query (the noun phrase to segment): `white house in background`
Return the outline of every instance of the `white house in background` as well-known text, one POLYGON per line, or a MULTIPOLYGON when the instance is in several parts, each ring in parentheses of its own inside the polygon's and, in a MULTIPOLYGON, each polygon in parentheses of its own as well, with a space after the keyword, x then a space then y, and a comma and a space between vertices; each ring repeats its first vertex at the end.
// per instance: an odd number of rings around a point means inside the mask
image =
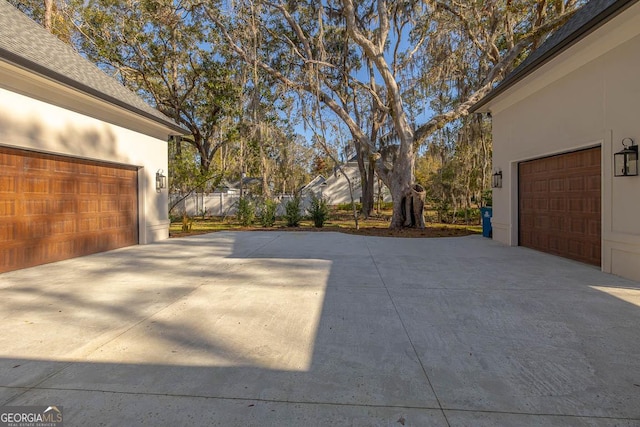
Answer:
MULTIPOLYGON (((301 193, 303 197, 309 197, 313 194, 325 198, 332 205, 342 204, 351 202, 351 197, 349 189, 349 182, 351 183, 354 201, 360 202, 362 195, 361 184, 361 178, 357 161, 354 157, 340 168, 335 168, 333 173, 326 178, 321 175, 316 176, 315 178, 302 188, 301 193)), ((374 198, 376 201, 380 194, 385 202, 392 201, 389 190, 380 182, 377 179, 374 183, 374 198)))
POLYGON ((318 175, 313 179, 300 190, 302 197, 311 197, 312 195, 319 196, 322 194, 323 187, 325 186, 326 180, 322 175, 318 175))
POLYGON ((591 0, 474 108, 476 112, 491 112, 493 124, 493 164, 495 171, 502 173, 502 186, 493 190, 493 239, 509 245, 520 245, 597 265, 604 271, 640 281, 640 176, 614 177, 614 154, 623 149, 622 141, 640 143, 640 3, 636 1, 591 0))
POLYGON ((0 0, 0 272, 7 271, 126 246, 154 242, 168 237, 167 189, 157 188, 156 175, 167 175, 167 142, 169 135, 187 133, 170 119, 148 105, 136 95, 111 78, 5 1, 0 0))

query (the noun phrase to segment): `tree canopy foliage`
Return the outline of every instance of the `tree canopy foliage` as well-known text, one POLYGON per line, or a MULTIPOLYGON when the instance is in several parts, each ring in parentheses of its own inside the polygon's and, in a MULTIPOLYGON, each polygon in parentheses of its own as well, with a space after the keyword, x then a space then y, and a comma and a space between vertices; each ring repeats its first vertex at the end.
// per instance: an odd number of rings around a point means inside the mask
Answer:
POLYGON ((421 226, 405 214, 419 182, 432 197, 447 195, 451 204, 465 206, 488 185, 490 145, 486 121, 467 117, 470 109, 550 34, 570 17, 583 0, 366 0, 355 2, 351 0, 220 0, 208 2, 189 0, 53 0, 16 2, 29 15, 41 20, 64 39, 189 130, 192 134, 174 142, 171 154, 175 175, 185 187, 231 171, 237 177, 259 175, 262 181, 261 192, 268 195, 272 189, 292 190, 298 183, 286 182, 293 166, 311 162, 311 154, 297 136, 295 126, 305 122, 315 133, 312 138, 330 151, 320 157, 333 157, 330 140, 347 133, 358 159, 365 215, 372 207, 374 175, 380 178, 390 190, 395 204, 391 227, 421 226), (435 169, 428 172, 415 168, 416 161, 435 169), (308 154, 304 162, 290 160, 303 151, 308 154))
POLYGON ((83 8, 81 30, 81 50, 91 59, 109 69, 127 85, 145 97, 162 112, 190 131, 190 136, 181 140, 195 148, 200 165, 200 175, 206 176, 216 151, 233 135, 233 130, 221 126, 222 119, 233 116, 239 108, 240 88, 234 83, 233 62, 228 60, 217 50, 211 48, 215 35, 201 19, 197 8, 187 2, 159 1, 137 1, 89 0, 83 8))
POLYGON ((576 5, 576 0, 554 1, 521 0, 517 1, 401 1, 369 0, 356 3, 352 0, 302 1, 291 2, 279 0, 237 0, 207 8, 207 14, 225 36, 230 48, 243 61, 258 66, 270 76, 300 95, 319 114, 331 113, 341 120, 357 145, 374 166, 377 174, 390 189, 395 203, 391 227, 412 225, 401 208, 413 188, 416 152, 436 131, 468 114, 469 109, 551 32, 570 17, 576 5), (237 29, 259 26, 262 42, 258 48, 237 29))

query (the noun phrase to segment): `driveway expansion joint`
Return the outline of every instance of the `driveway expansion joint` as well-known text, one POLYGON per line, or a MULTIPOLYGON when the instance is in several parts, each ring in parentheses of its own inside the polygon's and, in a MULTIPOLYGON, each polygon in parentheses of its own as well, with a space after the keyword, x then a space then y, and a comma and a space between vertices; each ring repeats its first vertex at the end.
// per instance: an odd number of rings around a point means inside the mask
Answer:
POLYGON ((401 324, 405 334, 410 344, 414 354, 420 366, 424 376, 438 404, 439 408, 446 423, 450 427, 451 425, 440 400, 429 377, 423 362, 419 355, 415 345, 410 335, 402 317, 381 272, 367 240, 365 240, 365 244, 374 265, 377 273, 398 318, 401 324))
MULTIPOLYGON (((144 392, 122 391, 81 388, 51 387, 31 387, 29 391, 33 390, 69 392, 98 393, 120 395, 188 398, 252 402, 275 403, 279 404, 314 405, 322 406, 376 408, 401 409, 424 410, 440 410, 439 407, 411 405, 380 404, 364 403, 350 403, 304 400, 278 399, 274 399, 243 397, 217 396, 202 394, 168 393, 144 392)), ((8 389, 22 389, 25 387, 1 387, 8 389)))

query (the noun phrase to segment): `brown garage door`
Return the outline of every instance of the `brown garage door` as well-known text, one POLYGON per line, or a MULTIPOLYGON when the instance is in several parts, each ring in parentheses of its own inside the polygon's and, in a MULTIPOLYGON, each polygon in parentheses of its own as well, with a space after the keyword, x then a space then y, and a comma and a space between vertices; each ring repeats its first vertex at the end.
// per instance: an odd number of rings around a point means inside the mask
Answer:
POLYGON ((599 266, 601 262, 601 152, 600 147, 519 163, 519 235, 520 245, 599 266))
POLYGON ((0 272, 8 271, 137 244, 138 240, 137 199, 137 168, 106 164, 0 147, 0 272))

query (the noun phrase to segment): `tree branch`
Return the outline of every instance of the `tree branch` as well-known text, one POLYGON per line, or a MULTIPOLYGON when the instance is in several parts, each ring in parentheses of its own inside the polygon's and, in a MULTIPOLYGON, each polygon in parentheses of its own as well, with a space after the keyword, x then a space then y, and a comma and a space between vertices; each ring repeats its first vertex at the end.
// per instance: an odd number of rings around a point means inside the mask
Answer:
POLYGON ((423 143, 429 135, 453 121, 468 114, 469 109, 493 89, 495 82, 505 77, 506 73, 511 69, 516 59, 528 45, 545 34, 560 26, 574 14, 575 10, 563 14, 555 19, 544 24, 534 29, 518 41, 503 57, 499 62, 492 67, 483 81, 480 88, 475 91, 464 101, 451 111, 437 115, 421 126, 415 131, 413 143, 415 148, 423 143))

